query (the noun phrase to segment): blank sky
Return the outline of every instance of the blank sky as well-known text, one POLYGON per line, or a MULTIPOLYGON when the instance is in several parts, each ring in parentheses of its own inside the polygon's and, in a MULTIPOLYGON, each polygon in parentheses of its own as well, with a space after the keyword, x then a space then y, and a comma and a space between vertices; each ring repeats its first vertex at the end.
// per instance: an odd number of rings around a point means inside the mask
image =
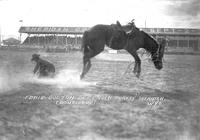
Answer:
POLYGON ((147 27, 167 27, 200 28, 200 4, 200 0, 0 0, 0 21, 1 33, 5 35, 18 35, 18 30, 21 25, 28 26, 75 26, 90 27, 96 24, 110 24, 115 23, 117 19, 123 24, 125 24, 134 18, 136 22, 136 26, 141 27, 145 27, 145 19, 147 27), (19 20, 23 20, 23 23, 20 23, 19 20))

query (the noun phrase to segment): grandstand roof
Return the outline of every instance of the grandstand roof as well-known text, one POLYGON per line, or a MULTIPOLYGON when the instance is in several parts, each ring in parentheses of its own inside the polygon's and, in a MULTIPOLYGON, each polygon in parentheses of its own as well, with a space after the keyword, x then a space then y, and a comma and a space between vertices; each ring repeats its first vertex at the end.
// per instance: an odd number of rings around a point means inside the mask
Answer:
POLYGON ((20 27, 19 32, 20 33, 36 34, 83 34, 84 31, 90 29, 87 27, 22 27, 24 26, 20 27))
MULTIPOLYGON (((36 34, 84 34, 82 33, 90 28, 91 27, 27 27, 23 26, 19 28, 19 33, 36 34)), ((173 35, 196 35, 200 36, 200 29, 178 28, 141 28, 139 29, 143 30, 148 33, 152 34, 156 34, 173 35)))

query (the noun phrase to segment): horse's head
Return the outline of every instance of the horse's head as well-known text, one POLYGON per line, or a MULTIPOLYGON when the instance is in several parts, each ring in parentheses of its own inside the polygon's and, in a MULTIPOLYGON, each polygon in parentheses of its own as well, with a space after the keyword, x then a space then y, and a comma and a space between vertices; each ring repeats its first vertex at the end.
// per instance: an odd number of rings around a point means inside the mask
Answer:
POLYGON ((162 43, 161 43, 157 40, 156 40, 148 34, 146 32, 142 31, 141 32, 142 34, 140 35, 143 35, 144 41, 144 47, 151 55, 152 62, 154 63, 155 68, 159 70, 163 68, 163 59, 165 47, 166 44, 162 43))
POLYGON ((152 56, 152 60, 154 64, 154 66, 157 68, 155 69, 161 70, 163 67, 163 59, 165 46, 161 44, 158 44, 158 48, 156 52, 156 54, 155 52, 152 56))

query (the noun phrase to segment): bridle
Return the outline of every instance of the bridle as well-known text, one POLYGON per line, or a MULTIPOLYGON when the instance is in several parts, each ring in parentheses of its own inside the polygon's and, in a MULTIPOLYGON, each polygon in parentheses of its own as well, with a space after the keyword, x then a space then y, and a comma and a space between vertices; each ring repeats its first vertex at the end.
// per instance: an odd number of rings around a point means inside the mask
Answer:
POLYGON ((152 61, 155 62, 162 62, 162 58, 161 60, 159 55, 161 54, 159 54, 161 47, 160 43, 159 46, 157 50, 152 56, 152 61))

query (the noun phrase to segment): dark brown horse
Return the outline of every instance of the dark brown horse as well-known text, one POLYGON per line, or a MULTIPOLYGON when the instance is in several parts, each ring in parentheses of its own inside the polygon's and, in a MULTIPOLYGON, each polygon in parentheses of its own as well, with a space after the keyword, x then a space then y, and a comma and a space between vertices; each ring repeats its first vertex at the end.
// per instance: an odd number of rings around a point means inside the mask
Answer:
POLYGON ((151 55, 152 61, 153 61, 155 66, 158 70, 162 69, 163 65, 162 60, 164 53, 164 47, 162 47, 153 38, 146 33, 133 26, 129 24, 123 27, 118 21, 116 25, 97 25, 93 27, 89 30, 84 32, 82 40, 83 58, 83 68, 82 73, 80 77, 82 79, 89 70, 91 66, 91 62, 90 59, 103 51, 105 46, 106 45, 111 48, 117 50, 125 49, 128 52, 134 57, 135 61, 134 73, 135 73, 137 77, 139 77, 141 70, 141 61, 136 51, 140 48, 143 48, 148 51, 151 55), (131 29, 133 31, 127 34, 126 31, 131 29))

